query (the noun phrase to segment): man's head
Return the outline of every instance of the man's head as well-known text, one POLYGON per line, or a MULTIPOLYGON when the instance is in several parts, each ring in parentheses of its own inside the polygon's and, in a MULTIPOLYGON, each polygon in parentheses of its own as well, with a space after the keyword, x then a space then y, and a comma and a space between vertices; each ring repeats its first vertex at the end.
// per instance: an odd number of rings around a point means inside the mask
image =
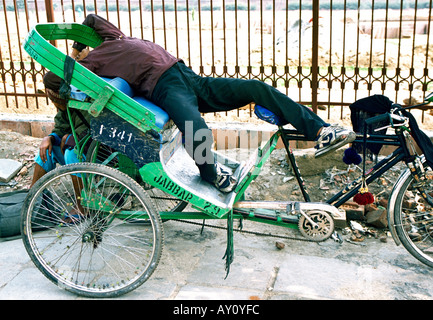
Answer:
POLYGON ((66 110, 67 100, 64 99, 60 97, 59 90, 61 85, 62 79, 50 71, 45 74, 43 80, 46 91, 47 94, 49 98, 57 108, 63 111, 66 110))

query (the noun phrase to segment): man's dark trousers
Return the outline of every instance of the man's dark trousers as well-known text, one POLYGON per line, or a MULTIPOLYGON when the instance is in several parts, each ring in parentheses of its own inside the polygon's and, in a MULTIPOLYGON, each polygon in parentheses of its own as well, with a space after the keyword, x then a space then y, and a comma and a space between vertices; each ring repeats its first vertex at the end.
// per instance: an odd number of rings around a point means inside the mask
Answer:
POLYGON ((237 109, 251 103, 263 106, 292 125, 309 139, 314 140, 320 128, 327 124, 308 108, 297 103, 273 87, 261 81, 230 78, 223 78, 201 77, 195 73, 180 61, 164 73, 160 78, 152 93, 152 101, 166 111, 182 133, 192 132, 193 137, 185 137, 194 143, 192 147, 186 149, 196 162, 200 170, 202 178, 210 182, 215 181, 216 173, 211 154, 212 133, 203 119, 200 113, 221 112, 237 109))

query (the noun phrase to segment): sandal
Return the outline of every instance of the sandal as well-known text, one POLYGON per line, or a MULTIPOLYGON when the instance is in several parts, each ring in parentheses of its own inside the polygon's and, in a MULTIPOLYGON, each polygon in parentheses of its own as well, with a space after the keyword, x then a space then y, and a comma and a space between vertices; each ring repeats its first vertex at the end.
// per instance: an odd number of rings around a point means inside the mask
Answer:
POLYGON ((63 224, 70 225, 72 225, 80 223, 84 218, 84 217, 80 211, 76 209, 72 209, 70 212, 66 212, 64 215, 62 220, 61 220, 63 224))

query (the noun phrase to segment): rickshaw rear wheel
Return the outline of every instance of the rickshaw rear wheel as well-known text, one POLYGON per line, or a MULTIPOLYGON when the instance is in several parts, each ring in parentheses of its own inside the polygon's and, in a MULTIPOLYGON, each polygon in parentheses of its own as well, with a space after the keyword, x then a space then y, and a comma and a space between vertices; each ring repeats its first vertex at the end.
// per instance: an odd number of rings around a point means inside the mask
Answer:
POLYGON ((39 270, 50 280, 60 287, 79 295, 96 298, 115 297, 134 290, 146 281, 156 269, 162 253, 163 243, 163 230, 161 220, 155 210, 151 199, 141 186, 128 176, 115 169, 103 165, 88 163, 79 163, 60 167, 44 175, 30 190, 23 207, 21 228, 24 245, 31 259, 39 270), (145 225, 135 223, 139 219, 148 221, 145 225))

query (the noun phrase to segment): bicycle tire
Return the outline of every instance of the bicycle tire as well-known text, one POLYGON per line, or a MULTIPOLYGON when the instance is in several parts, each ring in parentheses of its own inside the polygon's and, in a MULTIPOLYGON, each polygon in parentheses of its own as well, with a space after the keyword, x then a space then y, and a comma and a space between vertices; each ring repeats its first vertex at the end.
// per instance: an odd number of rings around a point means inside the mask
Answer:
POLYGON ((24 245, 35 266, 51 281, 60 287, 81 296, 97 298, 117 297, 133 290, 140 286, 152 275, 160 260, 163 247, 163 231, 161 219, 155 211, 152 201, 140 186, 134 180, 117 170, 103 165, 90 163, 79 163, 59 167, 43 176, 30 190, 23 206, 21 228, 24 245), (145 213, 148 221, 145 226, 130 222, 129 218, 134 220, 137 213, 145 213), (81 214, 75 217, 68 214, 77 208, 81 214), (41 208, 50 213, 43 216, 39 214, 41 208), (74 182, 80 187, 78 192, 74 187, 74 182))
MULTIPOLYGON (((433 180, 426 179, 423 187, 426 192, 421 192, 414 184, 414 179, 410 173, 401 184, 401 187, 397 194, 394 206, 394 215, 395 229, 398 237, 402 244, 408 251, 411 255, 424 264, 433 268, 433 206, 431 206, 433 193, 433 180), (425 197, 429 197, 427 202, 425 197)), ((424 164, 425 169, 431 172, 431 168, 424 164)))

